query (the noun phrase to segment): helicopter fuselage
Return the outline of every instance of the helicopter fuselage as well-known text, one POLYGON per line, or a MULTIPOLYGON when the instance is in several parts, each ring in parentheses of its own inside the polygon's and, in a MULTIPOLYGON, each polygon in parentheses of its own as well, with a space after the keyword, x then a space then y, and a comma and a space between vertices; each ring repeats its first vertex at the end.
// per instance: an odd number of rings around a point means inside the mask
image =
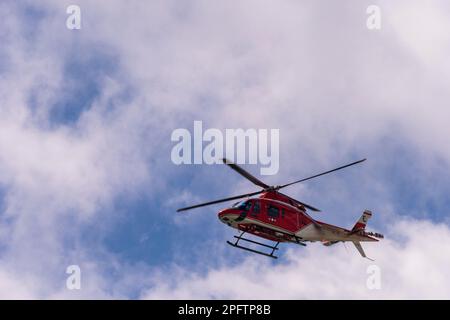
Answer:
POLYGON ((226 241, 228 244, 234 247, 273 258, 278 258, 273 254, 279 249, 278 245, 282 242, 292 242, 306 247, 305 242, 321 241, 326 246, 330 246, 340 242, 352 242, 362 257, 367 258, 360 242, 365 241, 379 241, 375 238, 384 238, 380 233, 367 232, 365 228, 372 215, 371 210, 365 210, 351 230, 328 224, 315 220, 307 213, 306 209, 316 212, 320 212, 320 210, 310 205, 290 197, 280 191, 281 189, 355 165, 365 161, 365 158, 342 166, 282 185, 270 186, 237 165, 224 158, 222 162, 258 187, 262 188, 262 190, 219 199, 178 209, 179 212, 239 199, 248 199, 235 203, 232 207, 221 210, 217 215, 220 221, 231 227, 241 231, 239 236, 234 236, 235 242, 226 241), (242 237, 247 233, 276 242, 273 246, 242 237), (242 242, 272 250, 268 252, 263 252, 250 246, 242 246, 242 242))
POLYGON ((236 203, 233 207, 222 210, 217 214, 220 221, 233 228, 270 240, 280 242, 292 242, 299 243, 309 241, 313 242, 318 241, 326 242, 333 241, 378 241, 364 232, 354 232, 340 227, 327 224, 316 220, 309 216, 303 206, 300 205, 288 197, 276 192, 266 192, 257 198, 253 198, 236 203))

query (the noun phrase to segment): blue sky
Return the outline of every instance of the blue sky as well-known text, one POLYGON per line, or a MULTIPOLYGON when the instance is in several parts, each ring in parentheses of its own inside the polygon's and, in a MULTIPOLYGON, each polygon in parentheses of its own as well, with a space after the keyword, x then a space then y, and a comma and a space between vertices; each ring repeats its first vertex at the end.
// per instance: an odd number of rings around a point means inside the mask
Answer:
MULTIPOLYGON (((301 3, 268 1, 263 7, 258 1, 214 6, 204 0, 180 7, 176 1, 126 2, 79 2, 82 14, 82 30, 68 30, 65 26, 65 1, 44 1, 38 4, 26 1, 20 4, 11 2, 0 5, 0 13, 6 17, 0 38, 0 207, 0 297, 63 298, 246 298, 248 291, 257 292, 256 297, 269 298, 271 290, 279 290, 275 275, 281 272, 292 285, 275 298, 410 298, 449 297, 450 283, 442 278, 449 263, 444 240, 450 238, 448 211, 450 204, 448 195, 450 154, 448 150, 448 85, 450 66, 446 60, 450 39, 441 30, 448 26, 448 4, 437 0, 426 10, 420 2, 378 3, 384 15, 381 31, 369 31, 365 25, 367 3, 353 1, 323 6, 308 1, 301 3), (282 184, 362 158, 369 158, 364 164, 287 189, 286 193, 323 210, 314 218, 350 228, 365 208, 375 213, 369 227, 388 236, 382 244, 367 246, 368 255, 376 258, 382 271, 385 290, 371 292, 364 288, 368 261, 362 260, 353 248, 326 248, 314 243, 305 249, 284 245, 279 261, 267 261, 227 247, 225 242, 235 234, 217 220, 217 211, 227 204, 203 208, 184 214, 176 214, 177 207, 258 189, 222 165, 174 165, 170 159, 172 131, 178 128, 192 129, 194 120, 202 120, 205 128, 280 128, 280 169, 278 175, 260 178, 270 184, 282 184), (83 271, 82 290, 76 292, 65 289, 66 266, 77 263, 83 271), (429 283, 421 283, 416 277, 430 266, 437 267, 429 283), (438 242, 417 244, 417 232, 424 233, 420 238, 440 237, 438 242), (311 289, 311 280, 318 277, 329 279, 311 289), (256 284, 241 274, 260 274, 256 284)), ((247 164, 246 169, 257 175, 260 167, 247 164)))

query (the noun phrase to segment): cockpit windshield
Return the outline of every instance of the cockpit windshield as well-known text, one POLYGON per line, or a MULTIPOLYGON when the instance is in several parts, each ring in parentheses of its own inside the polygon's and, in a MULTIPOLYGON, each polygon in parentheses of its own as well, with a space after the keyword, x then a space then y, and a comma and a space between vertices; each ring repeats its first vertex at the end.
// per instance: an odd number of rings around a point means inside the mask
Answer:
POLYGON ((240 209, 245 211, 249 211, 251 207, 251 203, 252 204, 250 200, 245 200, 247 201, 243 201, 235 203, 232 207, 235 208, 240 209))

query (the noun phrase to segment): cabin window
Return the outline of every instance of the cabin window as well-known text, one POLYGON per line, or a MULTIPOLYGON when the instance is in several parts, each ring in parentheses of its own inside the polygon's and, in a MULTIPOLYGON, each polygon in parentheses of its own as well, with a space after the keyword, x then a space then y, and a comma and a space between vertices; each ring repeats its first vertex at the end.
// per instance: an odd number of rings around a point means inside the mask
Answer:
POLYGON ((237 208, 245 211, 249 211, 251 207, 251 201, 243 201, 236 206, 237 208))
POLYGON ((274 218, 278 218, 279 216, 279 208, 269 205, 268 208, 268 216, 274 218))
POLYGON ((258 214, 260 213, 260 201, 255 201, 253 207, 253 213, 258 214))

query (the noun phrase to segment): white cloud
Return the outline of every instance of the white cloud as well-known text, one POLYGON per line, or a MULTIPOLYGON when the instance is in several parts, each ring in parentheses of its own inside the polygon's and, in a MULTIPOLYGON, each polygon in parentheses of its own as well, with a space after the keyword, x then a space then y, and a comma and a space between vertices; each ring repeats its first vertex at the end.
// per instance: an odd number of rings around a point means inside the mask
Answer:
MULTIPOLYGON (((329 248, 316 244, 311 244, 306 248, 291 248, 282 260, 273 264, 264 257, 249 256, 243 262, 233 266, 228 265, 210 270, 205 274, 200 274, 186 270, 166 270, 165 274, 159 275, 154 281, 153 287, 143 294, 142 298, 151 299, 447 299, 450 295, 450 283, 447 274, 450 264, 450 255, 446 244, 450 241, 450 229, 446 225, 417 220, 407 219, 396 222, 388 231, 392 237, 373 244, 363 244, 368 255, 376 259, 375 263, 361 258, 355 248, 348 243, 348 253, 341 244, 329 248), (369 276, 368 269, 372 265, 377 265, 381 272, 381 290, 369 290, 366 284, 369 276)), ((282 245, 284 251, 289 245, 282 245)))
MULTIPOLYGON (((133 101, 121 103, 120 108, 115 108, 114 99, 120 85, 113 79, 106 79, 100 84, 101 94, 89 107, 73 125, 52 124, 50 118, 51 108, 62 108, 61 103, 54 103, 66 93, 61 91, 65 76, 63 65, 67 57, 65 49, 54 51, 60 44, 64 49, 65 40, 53 33, 58 16, 53 16, 46 22, 37 22, 30 18, 36 25, 35 39, 25 39, 24 25, 18 22, 19 8, 11 9, 2 4, 1 11, 12 10, 3 32, 7 35, 16 35, 5 42, 1 49, 11 61, 0 77, 0 185, 4 194, 0 219, 1 260, 0 274, 8 278, 0 288, 0 294, 5 297, 50 297, 59 290, 65 290, 65 269, 69 264, 85 262, 85 270, 96 270, 97 261, 93 260, 93 251, 102 249, 81 247, 82 233, 86 226, 98 223, 96 230, 101 233, 115 221, 117 214, 110 214, 107 219, 101 217, 117 198, 133 197, 139 194, 150 178, 150 171, 146 164, 148 152, 144 147, 147 142, 147 136, 144 132, 142 116, 133 101), (36 91, 35 107, 30 105, 30 93, 36 91), (17 284, 17 290, 12 293, 9 289, 17 284), (28 50, 36 45, 33 51, 28 50)), ((91 284, 104 281, 100 277, 91 277, 91 284)), ((82 296, 90 296, 90 290, 85 289, 82 296)), ((97 289, 97 297, 102 291, 97 289)))
MULTIPOLYGON (((65 5, 61 1, 27 2, 49 13, 46 19, 32 26, 17 17, 19 11, 2 4, 0 10, 6 20, 0 32, 2 61, 9 62, 0 66, 0 185, 6 191, 0 223, 1 264, 0 271, 0 295, 16 297, 61 297, 68 293, 63 289, 65 267, 77 259, 87 266, 88 286, 77 297, 122 296, 126 290, 146 278, 145 272, 133 269, 106 252, 103 258, 121 270, 128 268, 136 277, 121 279, 121 286, 110 279, 106 265, 79 242, 84 225, 102 217, 102 209, 110 207, 118 197, 157 190, 174 171, 169 161, 170 131, 197 118, 208 126, 281 128, 282 153, 280 180, 288 180, 299 171, 325 167, 356 152, 367 153, 375 167, 393 161, 384 155, 385 142, 393 137, 416 150, 420 170, 414 174, 435 177, 436 159, 444 159, 443 170, 450 164, 448 110, 450 71, 446 58, 450 48, 447 32, 448 18, 444 9, 449 7, 443 0, 425 4, 417 1, 379 2, 383 16, 383 29, 376 34, 365 29, 365 6, 358 1, 348 5, 330 4, 325 8, 315 3, 304 4, 294 1, 248 1, 239 3, 199 1, 181 5, 178 1, 127 2, 119 1, 78 1, 82 11, 82 30, 72 32, 65 29, 65 5), (73 124, 52 126, 50 116, 65 82, 64 65, 74 52, 87 55, 95 45, 104 46, 118 57, 118 71, 98 84, 101 93, 73 124), (128 87, 132 88, 132 100, 114 105, 114 97, 128 87), (36 91, 35 109, 29 106, 29 94, 36 91), (155 173, 149 169, 150 159, 155 173)), ((443 240, 427 241, 438 234, 440 239, 448 239, 447 227, 412 221, 395 224, 392 234, 399 233, 407 242, 390 240, 368 247, 382 267, 385 287, 379 293, 365 290, 365 262, 349 247, 351 259, 343 250, 312 246, 297 256, 298 250, 290 251, 287 262, 273 268, 264 262, 250 258, 235 267, 212 270, 191 280, 186 270, 181 270, 173 293, 162 281, 144 297, 255 297, 246 294, 274 295, 278 298, 312 297, 323 298, 346 297, 445 297, 449 285, 442 277, 443 268, 448 265, 443 240), (432 270, 430 290, 417 273, 432 270), (412 238, 407 229, 423 236, 412 238), (283 277, 285 286, 276 281, 283 277)), ((384 222, 395 220, 395 195, 387 194, 388 179, 372 170, 343 191, 343 182, 331 182, 319 190, 303 186, 302 193, 331 207, 334 202, 352 203, 354 191, 365 188, 368 197, 358 201, 376 201, 389 216, 384 222)), ((421 197, 425 201, 438 191, 426 184, 421 197)), ((115 212, 111 209, 108 222, 114 222, 115 212)), ((337 213, 334 219, 346 219, 345 215, 337 213)), ((180 201, 191 196, 187 192, 179 197, 180 201)))

